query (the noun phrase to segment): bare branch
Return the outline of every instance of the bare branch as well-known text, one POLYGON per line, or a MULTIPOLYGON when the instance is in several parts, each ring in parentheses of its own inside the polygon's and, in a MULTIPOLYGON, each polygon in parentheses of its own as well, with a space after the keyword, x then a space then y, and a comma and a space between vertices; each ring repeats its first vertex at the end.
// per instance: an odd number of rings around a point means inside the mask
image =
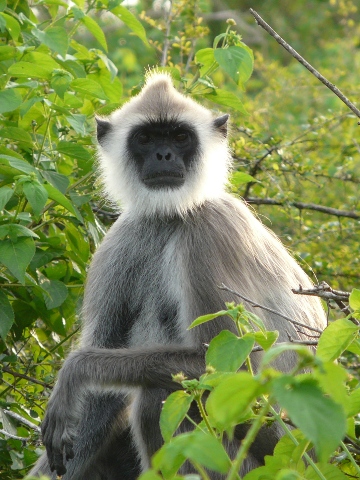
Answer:
POLYGON ((25 437, 20 437, 12 434, 2 429, 0 429, 0 433, 8 437, 13 439, 18 440, 25 442, 26 442, 30 439, 25 437))
POLYGON ((8 410, 3 410, 3 413, 15 419, 21 423, 40 433, 41 432, 41 428, 20 415, 12 411, 8 410))
POLYGON ((171 24, 173 19, 172 14, 172 0, 170 0, 168 10, 166 14, 166 28, 164 44, 163 48, 161 61, 160 64, 163 67, 165 67, 167 63, 167 59, 168 51, 170 47, 170 38, 171 24))
POLYGON ((12 371, 9 367, 5 366, 2 366, 2 371, 8 373, 14 377, 21 378, 33 383, 38 384, 46 388, 52 388, 52 386, 46 383, 36 379, 20 373, 12 371))
MULTIPOLYGON (((360 111, 335 85, 331 83, 319 72, 310 64, 297 52, 264 21, 257 12, 250 8, 250 12, 254 17, 259 25, 265 30, 282 46, 296 59, 304 66, 317 78, 345 103, 355 114, 360 119, 360 111)), ((360 122, 357 123, 360 125, 360 122)))
MULTIPOLYGON (((292 289, 293 293, 296 294, 312 296, 317 296, 323 299, 328 303, 331 301, 334 301, 345 315, 350 315, 351 311, 349 307, 343 301, 347 302, 351 293, 332 289, 326 282, 321 282, 319 285, 315 286, 311 289, 303 289, 300 285, 298 290, 292 289)), ((348 318, 356 325, 360 324, 358 320, 352 317, 348 318)))
POLYGON ((320 205, 310 203, 296 202, 291 202, 276 200, 269 198, 245 197, 244 199, 247 203, 257 205, 287 205, 292 206, 301 210, 311 210, 316 211, 330 215, 333 215, 339 217, 343 217, 355 219, 357 220, 360 219, 360 215, 355 212, 351 211, 346 211, 320 205))
POLYGON ((283 318, 291 323, 295 325, 300 326, 309 330, 314 331, 320 334, 323 332, 319 329, 296 321, 285 315, 277 311, 264 306, 255 302, 251 300, 239 293, 235 291, 230 289, 230 288, 223 284, 220 284, 222 285, 218 287, 222 290, 224 290, 237 296, 243 300, 249 303, 254 307, 258 307, 264 310, 275 314, 283 318))

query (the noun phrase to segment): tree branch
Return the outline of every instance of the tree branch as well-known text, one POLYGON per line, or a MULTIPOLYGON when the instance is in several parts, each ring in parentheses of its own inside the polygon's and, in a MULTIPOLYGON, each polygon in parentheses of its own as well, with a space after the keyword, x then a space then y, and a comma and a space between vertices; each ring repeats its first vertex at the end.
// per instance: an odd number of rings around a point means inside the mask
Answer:
POLYGON ((8 437, 13 439, 23 441, 21 442, 26 442, 30 439, 26 437, 21 437, 17 436, 5 431, 6 430, 0 429, 0 433, 8 437))
POLYGON ((312 210, 317 211, 331 215, 339 217, 345 217, 355 219, 357 220, 360 219, 360 215, 355 212, 351 211, 346 211, 320 205, 310 203, 296 202, 290 202, 277 200, 269 198, 246 197, 244 199, 247 203, 257 205, 287 205, 295 207, 301 210, 312 210))
POLYGON ((224 290, 237 296, 243 300, 251 304, 251 306, 260 308, 271 313, 273 313, 283 318, 291 323, 295 325, 300 326, 309 330, 314 331, 320 334, 323 332, 319 329, 296 321, 289 317, 277 311, 270 308, 266 307, 251 300, 239 293, 235 291, 230 289, 230 288, 223 284, 222 284, 218 287, 222 290, 224 290))
MULTIPOLYGON (((259 25, 266 31, 284 48, 297 60, 304 66, 319 80, 326 86, 346 104, 355 114, 360 119, 360 111, 335 85, 330 82, 297 52, 264 21, 257 12, 250 8, 250 12, 254 17, 259 25)), ((360 122, 357 123, 360 125, 360 122)))
POLYGON ((38 432, 39 433, 41 433, 41 428, 20 415, 12 411, 8 410, 3 410, 3 413, 15 419, 19 422, 38 432))
POLYGON ((20 373, 12 371, 9 367, 5 366, 2 366, 2 371, 8 373, 14 377, 21 378, 33 383, 38 384, 46 388, 52 388, 52 386, 46 383, 36 379, 20 373))
MULTIPOLYGON (((334 301, 345 315, 350 315, 351 311, 348 305, 344 304, 349 300, 350 293, 333 289, 324 281, 310 289, 303 289, 300 285, 298 289, 292 289, 292 293, 296 294, 312 296, 317 296, 323 299, 328 303, 330 301, 334 301)), ((352 317, 348 317, 355 325, 359 325, 359 321, 352 317)))

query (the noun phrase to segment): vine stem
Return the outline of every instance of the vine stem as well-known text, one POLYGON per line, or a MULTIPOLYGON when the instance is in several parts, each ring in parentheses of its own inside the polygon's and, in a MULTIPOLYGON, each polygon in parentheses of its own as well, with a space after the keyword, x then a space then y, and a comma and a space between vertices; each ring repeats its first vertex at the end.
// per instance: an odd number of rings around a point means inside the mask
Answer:
POLYGON ((345 443, 343 442, 340 443, 341 447, 347 454, 348 458, 355 469, 358 473, 360 479, 360 468, 358 464, 355 461, 353 457, 347 447, 345 443))
MULTIPOLYGON (((286 433, 295 445, 298 446, 299 444, 298 440, 295 437, 292 433, 291 429, 287 426, 278 413, 274 408, 270 406, 270 411, 282 427, 286 433)), ((321 480, 327 480, 326 478, 319 469, 315 463, 307 453, 305 452, 303 456, 308 463, 314 470, 315 472, 321 480)))
MULTIPOLYGON (((250 12, 253 16, 258 24, 268 33, 300 63, 306 68, 319 80, 346 104, 353 112, 360 119, 360 111, 338 88, 328 80, 308 62, 275 31, 271 26, 267 24, 257 12, 250 7, 250 12)), ((360 120, 357 124, 360 125, 360 120)))
POLYGON ((257 434, 262 426, 263 419, 267 415, 270 406, 267 400, 265 404, 262 408, 259 413, 259 414, 251 426, 249 430, 241 444, 241 446, 232 464, 232 466, 226 480, 235 480, 240 477, 238 477, 238 473, 243 462, 247 454, 250 447, 254 441, 257 434))
POLYGON ((205 411, 204 407, 201 400, 201 395, 196 395, 195 398, 196 402, 200 412, 201 416, 203 419, 210 433, 216 438, 218 437, 216 435, 208 420, 207 415, 205 411))

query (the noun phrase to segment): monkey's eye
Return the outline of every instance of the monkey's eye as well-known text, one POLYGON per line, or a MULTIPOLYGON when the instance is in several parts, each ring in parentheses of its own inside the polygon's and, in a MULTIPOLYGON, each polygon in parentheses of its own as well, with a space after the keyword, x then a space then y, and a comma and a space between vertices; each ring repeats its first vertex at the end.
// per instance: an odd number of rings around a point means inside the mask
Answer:
POLYGON ((179 133, 175 133, 174 138, 175 141, 180 143, 185 142, 188 138, 189 136, 187 132, 177 132, 179 133))
POLYGON ((151 136, 145 133, 143 133, 138 136, 138 140, 141 145, 145 145, 151 143, 152 139, 151 136))

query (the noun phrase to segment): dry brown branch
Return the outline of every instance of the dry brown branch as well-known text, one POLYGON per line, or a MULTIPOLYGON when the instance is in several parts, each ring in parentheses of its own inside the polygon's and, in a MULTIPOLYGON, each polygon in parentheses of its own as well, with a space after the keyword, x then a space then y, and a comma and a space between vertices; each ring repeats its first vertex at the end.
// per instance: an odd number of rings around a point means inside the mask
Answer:
MULTIPOLYGON (((315 286, 311 289, 303 289, 300 285, 298 289, 292 289, 293 293, 302 295, 317 296, 321 298, 327 302, 334 301, 345 315, 350 315, 351 311, 349 307, 343 302, 347 302, 351 293, 332 289, 326 282, 321 282, 320 284, 315 286)), ((360 324, 358 320, 352 317, 348 318, 356 325, 360 324)))
MULTIPOLYGON (((294 49, 267 24, 261 17, 257 12, 250 8, 250 12, 254 17, 259 25, 266 31, 284 48, 297 60, 304 66, 319 80, 326 86, 346 104, 355 114, 360 119, 360 111, 335 85, 330 82, 308 62, 294 49)), ((360 125, 360 122, 357 123, 360 125)))

